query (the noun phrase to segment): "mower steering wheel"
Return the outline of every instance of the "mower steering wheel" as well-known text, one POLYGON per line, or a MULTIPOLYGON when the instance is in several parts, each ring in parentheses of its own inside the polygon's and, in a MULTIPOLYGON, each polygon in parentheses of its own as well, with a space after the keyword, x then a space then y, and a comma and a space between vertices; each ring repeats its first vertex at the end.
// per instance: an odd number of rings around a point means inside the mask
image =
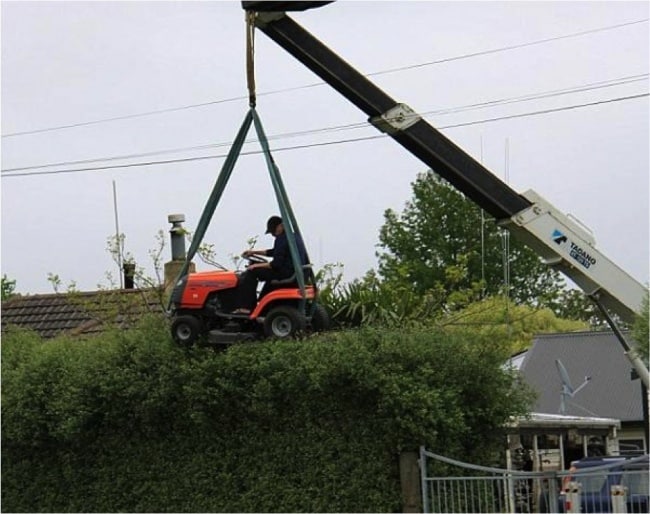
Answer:
POLYGON ((265 263, 270 262, 266 259, 258 255, 249 255, 245 257, 244 257, 248 262, 250 266, 250 264, 265 263))

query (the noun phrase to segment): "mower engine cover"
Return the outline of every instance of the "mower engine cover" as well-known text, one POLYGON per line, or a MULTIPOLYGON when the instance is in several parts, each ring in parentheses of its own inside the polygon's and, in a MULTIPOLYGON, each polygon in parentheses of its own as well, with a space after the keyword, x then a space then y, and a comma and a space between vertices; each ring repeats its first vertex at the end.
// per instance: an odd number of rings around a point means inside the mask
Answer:
POLYGON ((206 272, 192 273, 181 278, 175 287, 172 293, 172 303, 176 309, 180 308, 199 309, 205 305, 208 295, 216 291, 236 288, 238 283, 238 276, 236 271, 208 271, 206 272))

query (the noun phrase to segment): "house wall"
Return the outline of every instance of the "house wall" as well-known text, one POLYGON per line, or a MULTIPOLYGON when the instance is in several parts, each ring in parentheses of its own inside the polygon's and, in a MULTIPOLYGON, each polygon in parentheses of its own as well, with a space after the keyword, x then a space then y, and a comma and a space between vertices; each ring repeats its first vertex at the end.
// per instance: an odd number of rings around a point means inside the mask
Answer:
POLYGON ((643 427, 622 427, 618 435, 619 449, 619 454, 623 455, 634 450, 634 446, 639 450, 648 453, 648 444, 645 438, 645 431, 643 427))

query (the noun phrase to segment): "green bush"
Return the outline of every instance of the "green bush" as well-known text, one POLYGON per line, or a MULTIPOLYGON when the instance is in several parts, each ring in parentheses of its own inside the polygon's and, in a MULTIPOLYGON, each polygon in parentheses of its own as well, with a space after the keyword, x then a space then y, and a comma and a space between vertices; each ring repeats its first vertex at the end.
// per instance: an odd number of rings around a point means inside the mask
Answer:
POLYGON ((498 451, 503 442, 501 427, 510 415, 526 412, 527 392, 513 387, 513 377, 500 367, 508 351, 492 340, 475 341, 461 334, 368 330, 332 333, 299 341, 279 341, 235 346, 222 353, 207 348, 181 349, 172 344, 164 320, 150 317, 135 330, 111 332, 91 340, 61 338, 45 342, 26 332, 9 333, 2 341, 2 499, 4 511, 25 512, 221 512, 367 512, 399 511, 401 507, 398 452, 424 445, 434 451, 457 458, 482 460, 498 451))

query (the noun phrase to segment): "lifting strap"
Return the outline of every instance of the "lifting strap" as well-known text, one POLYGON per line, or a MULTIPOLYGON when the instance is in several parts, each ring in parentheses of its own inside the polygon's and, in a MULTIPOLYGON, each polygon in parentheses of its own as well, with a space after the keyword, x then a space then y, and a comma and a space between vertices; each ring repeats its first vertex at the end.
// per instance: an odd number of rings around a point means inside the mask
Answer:
POLYGON ((255 18, 257 14, 253 11, 246 11, 246 71, 247 83, 249 94, 249 106, 253 109, 256 105, 256 93, 254 69, 254 46, 255 24, 255 18))
MULTIPOLYGON (((302 264, 296 242, 296 234, 300 234, 299 228, 291 206, 278 168, 271 154, 268 142, 260 119, 255 110, 254 106, 251 106, 245 117, 228 154, 205 206, 188 250, 185 261, 176 279, 174 285, 187 274, 190 263, 194 257, 200 245, 236 163, 251 125, 253 123, 264 154, 286 233, 291 257, 302 299, 300 307, 304 313, 306 304, 305 281, 305 275, 302 271, 302 264)), ((170 298, 166 312, 170 312, 172 300, 170 298)), ((307 264, 310 259, 307 255, 307 264)))
MULTIPOLYGON (((260 119, 255 110, 256 102, 254 67, 254 48, 255 18, 257 14, 253 11, 246 11, 246 73, 249 96, 249 109, 231 147, 206 204, 193 237, 184 262, 174 284, 187 274, 190 263, 194 257, 200 245, 236 163, 252 123, 254 123, 255 129, 264 154, 267 166, 275 193, 288 242, 292 262, 302 299, 300 303, 301 310, 305 312, 306 301, 305 282, 305 275, 296 242, 296 234, 300 234, 299 228, 288 198, 279 170, 272 157, 267 138, 260 119)), ((171 297, 166 311, 170 312, 172 302, 171 297)), ((313 273, 309 270, 310 278, 313 278, 313 273)), ((307 254, 307 264, 309 259, 307 254)))

